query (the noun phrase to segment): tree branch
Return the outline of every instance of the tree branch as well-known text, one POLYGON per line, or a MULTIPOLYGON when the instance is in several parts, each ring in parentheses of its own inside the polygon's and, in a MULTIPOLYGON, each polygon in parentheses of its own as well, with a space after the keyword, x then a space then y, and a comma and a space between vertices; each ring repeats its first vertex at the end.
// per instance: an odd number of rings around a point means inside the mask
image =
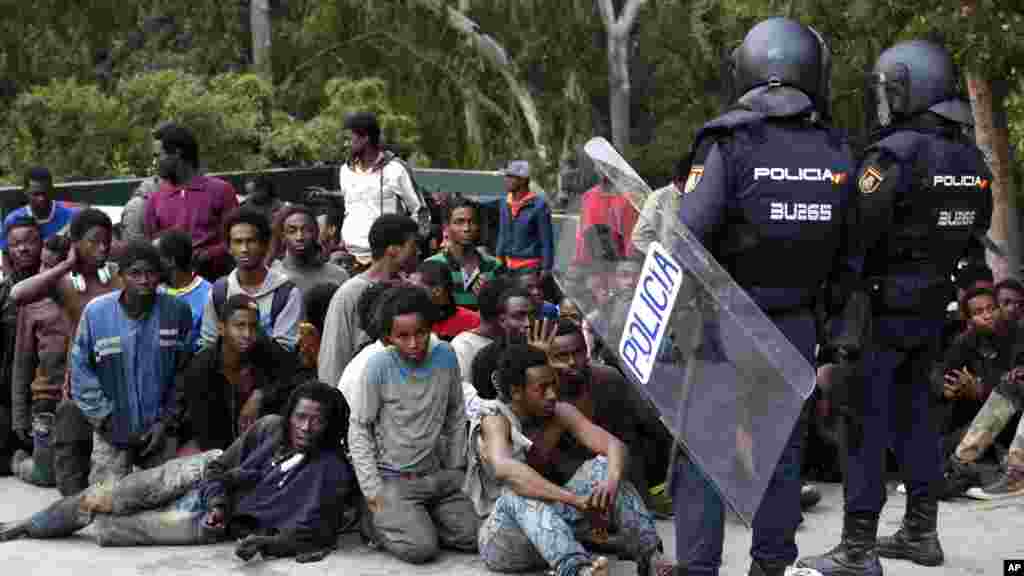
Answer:
POLYGON ((547 158, 547 151, 541 136, 540 115, 533 97, 524 83, 520 81, 518 69, 513 61, 508 58, 503 46, 492 37, 481 30, 477 23, 453 7, 445 4, 442 0, 414 0, 419 4, 431 10, 446 20, 450 27, 463 33, 471 42, 479 55, 485 59, 505 80, 509 90, 515 98, 531 134, 536 151, 544 162, 547 158))
POLYGON ((317 52, 309 58, 297 65, 285 78, 281 83, 281 88, 287 88, 295 79, 299 73, 311 67, 320 59, 336 51, 346 47, 384 34, 378 31, 362 34, 333 44, 317 52))
POLYGON ((514 119, 506 112, 504 108, 492 100, 475 87, 466 84, 465 75, 458 73, 436 59, 426 55, 421 47, 416 46, 392 34, 385 32, 379 32, 378 35, 388 38, 392 43, 422 62, 427 64, 441 72, 457 87, 466 99, 473 99, 495 115, 507 126, 514 126, 514 119))
POLYGON ((616 24, 622 28, 621 33, 628 34, 635 23, 639 11, 647 2, 647 0, 628 0, 616 24))

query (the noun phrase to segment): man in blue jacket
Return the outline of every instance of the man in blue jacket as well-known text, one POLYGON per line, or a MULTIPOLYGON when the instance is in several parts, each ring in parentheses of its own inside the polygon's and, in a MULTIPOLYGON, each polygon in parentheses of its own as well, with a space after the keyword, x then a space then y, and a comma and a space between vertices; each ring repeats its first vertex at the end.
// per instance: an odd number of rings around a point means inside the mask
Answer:
POLYGON ((189 359, 192 318, 188 305, 176 297, 156 291, 160 280, 161 259, 156 249, 146 242, 137 241, 127 244, 119 263, 124 289, 95 298, 84 309, 74 341, 71 356, 71 397, 93 426, 94 442, 89 483, 93 484, 122 477, 130 473, 134 466, 152 468, 174 457, 176 446, 172 433, 175 413, 175 375, 189 359))
POLYGON ((501 201, 499 207, 500 217, 498 235, 496 243, 496 255, 503 260, 507 268, 514 271, 522 268, 540 267, 546 275, 550 274, 554 264, 554 243, 551 210, 544 198, 530 190, 530 167, 527 161, 518 160, 510 162, 504 172, 507 197, 501 201))

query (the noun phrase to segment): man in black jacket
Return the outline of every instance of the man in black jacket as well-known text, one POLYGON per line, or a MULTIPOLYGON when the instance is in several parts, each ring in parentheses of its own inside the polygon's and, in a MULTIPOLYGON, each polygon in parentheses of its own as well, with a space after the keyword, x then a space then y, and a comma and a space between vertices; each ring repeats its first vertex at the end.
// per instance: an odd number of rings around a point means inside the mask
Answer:
POLYGON ((184 396, 179 399, 179 416, 181 420, 179 443, 189 448, 189 453, 226 448, 262 416, 279 412, 290 391, 295 365, 295 355, 272 341, 260 328, 257 302, 246 295, 236 294, 227 300, 224 307, 224 320, 219 323, 219 337, 215 345, 202 349, 178 377, 177 390, 184 396))
POLYGON ((186 458, 175 459, 159 467, 130 474, 113 482, 95 485, 77 495, 64 498, 26 520, 0 525, 0 542, 24 537, 46 539, 67 537, 95 521, 98 544, 104 546, 204 544, 241 538, 235 553, 246 561, 259 553, 266 557, 297 556, 298 561, 319 560, 335 542, 339 506, 346 488, 352 485, 352 472, 339 449, 342 425, 340 392, 322 383, 310 381, 297 388, 290 398, 284 417, 273 415, 262 418, 225 451, 213 450, 186 458))

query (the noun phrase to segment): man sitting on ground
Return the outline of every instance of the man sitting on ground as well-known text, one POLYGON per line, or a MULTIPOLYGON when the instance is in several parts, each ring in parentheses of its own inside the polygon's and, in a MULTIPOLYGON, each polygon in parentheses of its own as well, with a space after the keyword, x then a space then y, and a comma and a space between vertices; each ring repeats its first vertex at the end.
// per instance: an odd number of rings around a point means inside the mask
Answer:
MULTIPOLYGON (((106 214, 96 209, 84 209, 72 218, 69 234, 72 244, 66 259, 54 266, 17 283, 11 290, 10 298, 20 306, 50 298, 60 306, 72 329, 76 329, 84 309, 93 299, 124 287, 120 275, 113 274, 107 262, 112 240, 112 222, 106 214)), ((92 446, 93 431, 75 402, 70 400, 67 379, 63 399, 57 407, 52 438, 54 453, 54 472, 59 491, 66 496, 79 492, 87 487, 92 446)))
POLYGON ((191 236, 186 232, 176 229, 170 229, 161 233, 153 242, 160 255, 163 264, 162 285, 166 292, 183 300, 188 304, 192 314, 193 324, 190 340, 190 351, 194 353, 199 349, 203 313, 212 289, 212 284, 194 272, 192 260, 193 251, 191 236))
POLYGON ((339 286, 329 282, 315 285, 303 295, 305 319, 299 327, 298 362, 296 370, 296 376, 303 375, 305 380, 317 378, 318 362, 321 338, 330 301, 339 286))
POLYGON ((356 474, 371 515, 369 521, 372 540, 405 562, 424 563, 436 557, 440 546, 475 552, 478 520, 468 499, 460 490, 464 479, 466 427, 464 403, 456 357, 449 344, 442 342, 430 349, 430 318, 433 306, 427 294, 419 288, 400 286, 382 296, 379 319, 387 348, 371 357, 365 368, 365 378, 357 382, 350 404, 349 448, 356 474))
MULTIPOLYGON (((550 363, 559 376, 559 400, 572 404, 586 417, 630 447, 632 456, 629 461, 626 477, 638 490, 650 508, 654 504, 651 489, 661 483, 668 468, 668 456, 673 444, 671 436, 661 422, 655 409, 615 368, 592 363, 587 355, 586 345, 581 328, 571 321, 558 321, 552 338, 543 339, 544 323, 535 323, 532 343, 548 353, 550 363)), ((565 482, 591 457, 589 450, 570 435, 564 434, 556 445, 557 455, 550 460, 550 476, 546 470, 541 472, 560 485, 565 482)))
MULTIPOLYGON (((1012 324, 1004 319, 997 306, 992 289, 975 287, 966 291, 958 305, 966 329, 958 335, 945 353, 942 362, 937 362, 932 372, 933 395, 935 399, 937 424, 942 442, 943 458, 948 458, 1002 376, 1012 368, 1015 331, 1012 324)), ((1007 445, 1011 438, 1007 435, 1000 444, 1007 445)))
POLYGON ((264 263, 271 239, 270 224, 262 212, 242 208, 231 213, 226 218, 225 229, 230 253, 237 265, 235 270, 215 283, 203 314, 201 334, 201 348, 215 345, 217 337, 217 327, 221 320, 220 309, 229 297, 239 293, 247 295, 256 301, 260 309, 261 327, 274 341, 288 351, 295 351, 298 339, 298 326, 303 317, 301 291, 282 273, 269 269, 264 263))
POLYGON ((318 243, 319 235, 319 226, 313 212, 301 205, 292 205, 283 209, 279 217, 281 223, 280 232, 284 247, 284 257, 274 262, 271 269, 283 274, 297 286, 304 295, 315 286, 324 283, 332 283, 339 286, 349 279, 348 273, 338 265, 325 261, 322 257, 318 243))
POLYGON ((360 296, 369 286, 379 283, 391 283, 399 280, 402 273, 412 272, 417 265, 419 224, 407 216, 395 214, 385 214, 377 219, 368 230, 373 262, 366 271, 351 278, 342 285, 332 298, 325 322, 318 365, 319 380, 333 384, 338 382, 346 366, 368 340, 365 333, 360 329, 357 308, 360 296))
POLYGON ((1024 284, 1013 278, 1007 278, 995 285, 993 291, 996 297, 997 303, 1005 319, 1013 325, 1018 327, 1024 320, 1024 284))
POLYGON ((409 282, 426 290, 435 306, 436 313, 432 327, 432 332, 445 341, 450 341, 461 333, 477 328, 480 323, 480 315, 475 311, 455 305, 452 297, 453 287, 447 266, 441 262, 433 261, 426 261, 420 264, 416 272, 410 275, 409 282))
POLYGON ((464 381, 471 381, 470 375, 474 358, 479 351, 488 345, 496 341, 504 341, 506 337, 505 331, 501 325, 500 320, 505 308, 504 303, 500 300, 502 296, 512 285, 504 278, 497 278, 481 289, 478 298, 479 303, 480 323, 476 328, 463 332, 452 339, 451 344, 458 358, 460 370, 464 381))
POLYGON ((0 475, 17 474, 16 456, 20 448, 31 446, 25 399, 28 378, 21 377, 17 380, 12 379, 13 368, 17 361, 17 339, 19 324, 19 307, 8 295, 16 282, 36 274, 39 270, 42 244, 40 232, 35 220, 28 217, 21 217, 7 222, 4 231, 9 274, 0 283, 0 475))
POLYGON ((153 468, 174 457, 177 448, 175 433, 177 411, 175 384, 177 373, 186 366, 190 356, 189 339, 192 323, 191 312, 183 301, 158 291, 161 262, 156 250, 150 243, 135 241, 126 245, 118 263, 125 289, 95 298, 86 306, 74 337, 70 365, 71 397, 93 428, 93 445, 89 483, 93 484, 122 477, 130 473, 134 466, 153 468))
POLYGON ((260 327, 258 306, 253 299, 243 294, 235 294, 224 305, 224 321, 218 326, 219 338, 215 345, 201 350, 178 377, 178 393, 184 396, 185 403, 179 410, 182 421, 179 439, 186 444, 187 454, 226 448, 262 416, 277 412, 287 398, 281 398, 280 391, 290 384, 295 362, 294 355, 272 344, 260 327))
MULTIPOLYGON (((12 470, 22 481, 42 486, 54 486, 56 482, 53 463, 53 440, 55 412, 61 397, 65 379, 68 343, 72 335, 72 327, 59 305, 50 298, 19 307, 14 361, 12 369, 12 418, 14 429, 22 438, 23 443, 32 447, 31 454, 22 450, 13 455, 12 470)), ((67 237, 58 235, 47 239, 43 244, 40 270, 48 270, 66 259, 70 244, 67 237)), ((21 250, 16 241, 8 245, 12 257, 21 250)))
POLYGON ((532 302, 535 308, 534 313, 534 318, 557 320, 559 313, 558 307, 554 304, 545 300, 544 289, 544 277, 541 267, 531 266, 519 269, 513 272, 513 276, 518 280, 520 286, 529 293, 532 302))
POLYGON ((479 205, 471 200, 463 198, 457 198, 446 205, 444 223, 447 233, 447 241, 442 251, 432 256, 428 260, 442 263, 450 271, 451 281, 454 287, 452 294, 454 305, 474 310, 478 308, 478 298, 482 289, 505 271, 500 261, 486 254, 477 246, 480 240, 480 216, 479 205))
POLYGON ((338 513, 343 491, 336 488, 351 485, 351 471, 338 449, 344 424, 339 416, 341 404, 337 391, 313 380, 299 387, 290 397, 284 418, 274 415, 263 418, 224 452, 215 450, 168 462, 159 468, 137 472, 113 482, 95 485, 77 495, 62 499, 24 521, 0 525, 0 542, 23 537, 47 539, 68 537, 95 521, 98 544, 106 546, 205 544, 241 538, 235 554, 247 560, 260 553, 265 557, 299 555, 299 561, 321 559, 324 551, 335 543, 338 513))
POLYGON ((641 575, 672 573, 660 559, 661 544, 652 515, 648 513, 637 490, 624 478, 627 450, 621 441, 591 422, 572 405, 558 401, 557 378, 542 349, 514 344, 503 353, 497 377, 499 400, 490 403, 470 425, 469 464, 464 491, 471 496, 476 512, 486 519, 479 533, 479 548, 485 565, 493 571, 516 572, 552 567, 559 576, 602 576, 608 573, 608 559, 594 556, 580 543, 581 539, 607 544, 606 533, 616 533, 616 548, 638 563, 641 575), (563 487, 549 481, 527 463, 536 445, 527 438, 537 433, 543 437, 557 437, 567 432, 598 456, 581 466, 563 487))
MULTIPOLYGON (((360 329, 367 335, 367 342, 345 367, 338 383, 338 388, 349 403, 353 401, 353 394, 359 381, 365 377, 365 371, 368 360, 378 352, 387 348, 387 344, 382 339, 381 327, 379 315, 379 307, 381 296, 391 289, 402 284, 378 283, 367 288, 361 295, 358 304, 357 311, 360 329)), ((436 337, 432 333, 430 346, 435 345, 436 337)))

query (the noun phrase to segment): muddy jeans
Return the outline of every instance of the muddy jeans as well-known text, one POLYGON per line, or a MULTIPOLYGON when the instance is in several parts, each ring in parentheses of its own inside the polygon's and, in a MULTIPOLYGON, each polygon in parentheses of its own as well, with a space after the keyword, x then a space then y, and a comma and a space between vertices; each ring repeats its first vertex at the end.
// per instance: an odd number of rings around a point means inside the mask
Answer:
POLYGON ((53 438, 53 459, 54 473, 58 489, 63 497, 75 495, 88 487, 89 468, 92 449, 92 428, 73 400, 62 400, 56 410, 53 438))
POLYGON ((165 440, 164 445, 151 454, 144 458, 139 456, 139 450, 113 446, 98 433, 94 432, 89 479, 89 484, 94 485, 118 479, 131 473, 135 466, 144 469, 154 468, 167 462, 176 456, 177 443, 174 438, 169 437, 165 440))
MULTIPOLYGON (((592 525, 576 508, 560 503, 549 503, 522 497, 507 488, 496 503, 493 511, 483 524, 479 536, 479 550, 485 565, 491 570, 501 572, 520 572, 553 567, 557 576, 573 576, 581 566, 591 563, 592 558, 580 542, 592 543, 592 525)), ((619 487, 609 530, 615 551, 626 557, 638 560, 647 558, 660 549, 661 543, 657 534, 653 515, 647 511, 640 495, 632 484, 623 481, 619 487)), ((607 461, 604 456, 590 459, 580 467, 564 487, 574 493, 587 496, 601 482, 607 479, 607 461)))
POLYGON ((172 460, 161 466, 133 473, 118 479, 91 486, 79 495, 63 498, 42 511, 33 515, 29 521, 29 536, 35 538, 60 538, 69 536, 96 521, 97 543, 103 546, 166 545, 201 544, 217 541, 221 535, 208 532, 201 526, 207 510, 199 492, 199 487, 206 474, 207 466, 222 453, 219 449, 189 457, 172 460))
MULTIPOLYGON (((1018 410, 1014 402, 998 390, 993 390, 974 418, 955 452, 957 458, 966 462, 973 462, 979 459, 992 444, 996 438, 1018 410)), ((1010 445, 1007 460, 1007 469, 1024 473, 1024 417, 1018 423, 1016 432, 1010 445)))
POLYGON ((382 509, 372 515, 373 538, 384 548, 403 561, 416 564, 427 562, 437 556, 441 546, 467 552, 476 552, 476 537, 480 522, 470 501, 461 491, 465 473, 454 470, 441 470, 419 478, 390 477, 382 472, 382 483, 378 496, 382 509))

